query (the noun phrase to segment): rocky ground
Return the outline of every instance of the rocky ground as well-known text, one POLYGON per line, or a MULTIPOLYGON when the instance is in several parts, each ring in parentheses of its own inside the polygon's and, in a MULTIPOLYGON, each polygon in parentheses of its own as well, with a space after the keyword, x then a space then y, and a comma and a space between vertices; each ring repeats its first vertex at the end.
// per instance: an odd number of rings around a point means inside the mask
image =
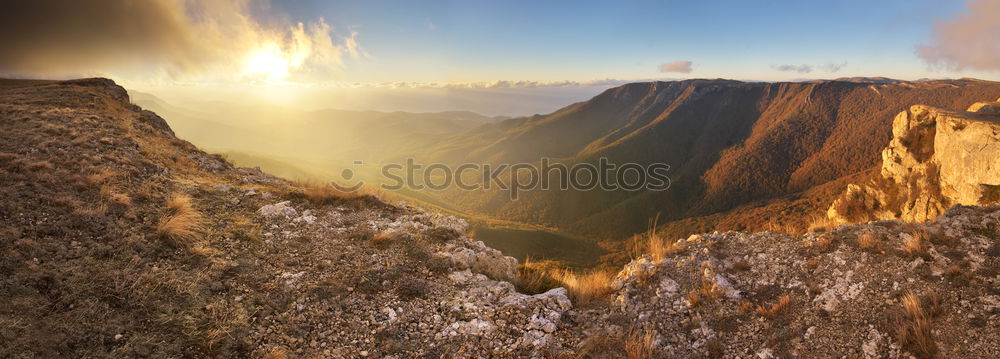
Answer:
POLYGON ((517 262, 469 237, 465 221, 369 196, 344 195, 323 187, 286 181, 253 169, 237 168, 174 137, 162 119, 129 103, 123 89, 104 79, 0 88, 0 220, 0 299, 0 357, 227 357, 304 358, 737 357, 955 357, 986 358, 1000 356, 1000 276, 998 272, 1000 208, 956 207, 926 226, 883 221, 798 235, 730 232, 698 235, 673 243, 673 250, 658 261, 642 254, 605 283, 604 295, 585 302, 574 285, 522 293, 515 284, 524 279, 517 262))
POLYGON ((630 331, 652 332, 651 351, 660 357, 746 357, 765 358, 790 357, 854 357, 877 358, 938 357, 990 358, 1000 356, 1000 347, 995 340, 1000 328, 1000 276, 997 270, 1000 253, 1000 208, 955 207, 933 222, 921 226, 891 221, 837 227, 828 232, 814 232, 803 235, 728 232, 692 236, 681 242, 682 252, 658 262, 646 256, 632 261, 618 274, 611 306, 573 311, 565 315, 580 324, 570 330, 558 332, 559 342, 569 347, 586 342, 588 337, 627 337, 630 331), (915 334, 901 334, 913 321, 903 307, 904 296, 911 293, 917 298, 926 314, 924 333, 931 342, 923 348, 913 342, 915 334))

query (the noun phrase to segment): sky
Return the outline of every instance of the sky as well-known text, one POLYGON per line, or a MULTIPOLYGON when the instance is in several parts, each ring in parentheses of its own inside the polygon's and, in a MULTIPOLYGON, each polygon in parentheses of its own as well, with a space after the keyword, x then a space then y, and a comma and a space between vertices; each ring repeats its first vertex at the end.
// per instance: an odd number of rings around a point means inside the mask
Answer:
POLYGON ((1000 6, 1000 0, 684 1, 491 1, 155 0, 35 0, 0 3, 0 76, 38 78, 109 77, 127 86, 175 99, 216 95, 313 107, 419 111, 464 110, 513 115, 550 111, 625 82, 696 78, 724 78, 754 81, 785 81, 862 76, 881 76, 902 79, 973 77, 1000 81, 1000 6))

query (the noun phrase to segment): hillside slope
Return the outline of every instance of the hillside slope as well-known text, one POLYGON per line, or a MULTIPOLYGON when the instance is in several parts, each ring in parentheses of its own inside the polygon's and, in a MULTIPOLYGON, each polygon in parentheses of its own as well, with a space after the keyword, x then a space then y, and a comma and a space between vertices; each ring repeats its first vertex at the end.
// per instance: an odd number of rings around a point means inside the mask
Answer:
MULTIPOLYGON (((534 191, 513 202, 505 200, 508 194, 501 191, 449 191, 442 194, 449 202, 458 204, 466 211, 533 223, 543 223, 591 237, 618 237, 644 230, 650 219, 660 212, 660 222, 717 215, 710 223, 727 222, 732 229, 760 229, 769 222, 754 218, 778 215, 766 206, 775 201, 785 201, 801 207, 800 217, 825 209, 835 192, 820 187, 844 181, 853 176, 864 176, 879 164, 881 147, 890 140, 892 115, 914 103, 963 108, 984 98, 1000 96, 1000 83, 974 80, 949 80, 916 82, 855 80, 849 81, 819 81, 799 83, 750 83, 727 80, 693 80, 628 84, 610 89, 590 100, 568 106, 549 115, 512 119, 444 139, 416 156, 426 162, 536 163, 545 156, 566 163, 596 163, 602 156, 614 163, 665 163, 672 166, 669 172, 673 187, 666 191, 534 191)), ((778 212, 789 205, 773 207, 778 212)))
POLYGON ((677 241, 650 235, 651 253, 638 253, 622 271, 576 274, 524 266, 469 237, 465 221, 366 196, 347 196, 327 188, 296 184, 252 169, 238 168, 175 137, 160 117, 131 104, 125 90, 106 79, 6 84, 0 92, 0 241, 0 357, 327 357, 530 358, 777 357, 790 356, 892 358, 970 357, 985 358, 1000 356, 1000 207, 954 207, 932 223, 918 225, 883 221, 799 235, 729 232, 700 235, 677 241))
MULTIPOLYGON (((11 83, 0 89, 0 252, 0 357, 234 357, 287 355, 354 357, 363 352, 378 357, 391 355, 436 357, 481 352, 485 344, 455 338, 454 328, 478 325, 461 306, 468 285, 455 278, 487 280, 480 272, 500 280, 515 277, 516 261, 467 238, 465 222, 410 207, 391 205, 368 196, 350 197, 326 187, 301 186, 252 169, 234 168, 219 156, 206 154, 176 137, 163 119, 130 103, 125 90, 105 78, 68 81, 11 83)), ((568 300, 562 291, 534 297, 515 293, 508 282, 495 294, 512 301, 518 310, 484 309, 476 313, 509 322, 506 334, 511 344, 502 352, 516 357, 538 349, 525 339, 533 312, 565 311, 568 300)))

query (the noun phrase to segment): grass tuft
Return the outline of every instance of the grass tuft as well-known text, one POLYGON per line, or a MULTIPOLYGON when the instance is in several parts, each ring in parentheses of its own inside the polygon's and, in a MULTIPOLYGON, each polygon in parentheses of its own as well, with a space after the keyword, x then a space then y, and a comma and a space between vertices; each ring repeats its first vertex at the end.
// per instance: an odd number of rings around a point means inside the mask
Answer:
POLYGON ((817 214, 812 216, 809 224, 807 227, 807 232, 823 232, 828 231, 837 226, 838 224, 827 216, 824 212, 821 214, 817 214))
POLYGON ((656 345, 657 334, 655 330, 648 328, 641 330, 632 329, 625 338, 624 348, 627 358, 632 359, 653 359, 656 345))
POLYGON ((909 237, 904 238, 903 247, 904 252, 912 256, 921 256, 927 254, 928 246, 927 240, 928 236, 927 232, 919 230, 912 231, 909 237))
POLYGON ((519 292, 529 294, 539 294, 560 286, 560 282, 553 278, 551 274, 557 267, 557 263, 553 261, 535 261, 530 258, 526 258, 525 261, 518 266, 518 276, 516 282, 516 287, 519 292))
POLYGON ((345 192, 335 187, 334 185, 307 181, 297 181, 293 183, 293 189, 291 193, 294 196, 299 196, 317 205, 327 205, 336 203, 342 200, 360 197, 362 194, 358 192, 345 192))
POLYGON ((932 330, 932 313, 940 310, 936 295, 932 296, 931 312, 925 311, 924 307, 919 297, 913 293, 910 292, 903 296, 901 303, 902 310, 899 319, 896 335, 897 340, 902 347, 913 354, 921 358, 932 358, 937 354, 938 349, 933 337, 932 330))
POLYGON ((584 305, 598 299, 602 299, 613 292, 614 288, 613 284, 614 276, 610 271, 604 270, 595 270, 583 273, 578 273, 566 270, 562 270, 554 273, 553 278, 560 283, 566 288, 574 302, 579 305, 584 305))
POLYGON ((861 231, 858 235, 858 240, 857 238, 859 248, 866 250, 877 250, 878 246, 878 242, 875 237, 875 232, 866 229, 861 231))
POLYGON ((157 236, 171 245, 178 247, 187 247, 201 238, 202 215, 191 206, 191 198, 182 194, 174 194, 167 200, 167 215, 160 220, 156 228, 156 232, 157 236))
POLYGON ((783 313, 789 309, 791 305, 791 297, 787 294, 781 296, 776 302, 767 307, 763 306, 757 306, 757 313, 766 318, 772 318, 783 313))

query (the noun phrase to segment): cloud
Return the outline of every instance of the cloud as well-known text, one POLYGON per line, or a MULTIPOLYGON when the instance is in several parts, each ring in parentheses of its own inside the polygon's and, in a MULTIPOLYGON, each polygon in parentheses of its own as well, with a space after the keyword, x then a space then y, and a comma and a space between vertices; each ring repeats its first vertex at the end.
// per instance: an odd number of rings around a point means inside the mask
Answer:
POLYGON ((917 54, 930 65, 955 70, 968 69, 983 70, 1000 70, 1000 11, 1000 1, 992 0, 973 0, 968 3, 968 11, 957 14, 954 18, 936 23, 933 28, 931 45, 917 46, 917 54))
POLYGON ((256 19, 251 9, 259 0, 90 0, 83 2, 72 0, 33 0, 29 1, 4 1, 0 7, 0 74, 30 77, 62 78, 92 75, 111 75, 129 79, 195 81, 276 81, 328 77, 344 66, 345 57, 357 58, 365 56, 353 31, 346 37, 338 36, 322 18, 306 23, 289 23, 274 19, 256 19))
POLYGON ((669 72, 688 73, 692 72, 692 61, 674 61, 676 62, 664 63, 659 66, 660 72, 669 72))
POLYGON ((826 72, 833 73, 837 72, 843 68, 847 66, 847 62, 843 62, 838 64, 833 63, 829 63, 822 65, 818 66, 818 68, 826 72))
POLYGON ((791 64, 771 65, 771 68, 783 72, 810 73, 817 70, 832 73, 837 72, 848 65, 846 61, 841 63, 829 63, 820 65, 798 64, 800 65, 791 64))
POLYGON ((801 64, 803 65, 781 64, 783 65, 771 65, 771 69, 772 68, 779 71, 787 72, 808 73, 813 72, 813 67, 809 65, 801 64))

